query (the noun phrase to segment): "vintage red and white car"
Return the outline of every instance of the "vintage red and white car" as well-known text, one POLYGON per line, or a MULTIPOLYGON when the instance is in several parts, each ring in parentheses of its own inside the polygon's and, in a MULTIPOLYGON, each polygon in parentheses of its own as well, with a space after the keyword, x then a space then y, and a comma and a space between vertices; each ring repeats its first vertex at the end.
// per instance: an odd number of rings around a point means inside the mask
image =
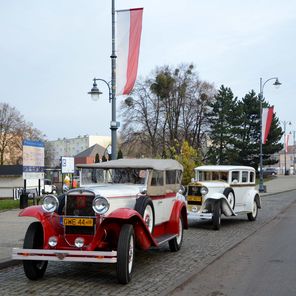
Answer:
POLYGON ((219 230, 221 223, 221 214, 223 214, 227 217, 232 216, 236 216, 239 214, 247 214, 248 219, 251 221, 255 221, 258 213, 258 208, 261 208, 261 203, 259 194, 255 187, 255 169, 247 166, 217 165, 208 165, 195 168, 195 179, 188 185, 187 200, 188 219, 203 220, 212 220, 214 230, 219 230))
POLYGON ((64 195, 58 198, 53 195, 47 195, 43 200, 42 206, 33 206, 26 208, 19 215, 33 217, 39 221, 34 222, 29 226, 25 236, 23 248, 14 248, 12 252, 12 258, 23 260, 24 271, 27 277, 33 281, 43 277, 47 267, 48 261, 69 261, 107 263, 117 263, 117 280, 124 285, 130 281, 135 255, 135 248, 146 250, 152 247, 158 247, 167 242, 171 251, 178 251, 181 247, 183 239, 183 229, 188 229, 186 203, 181 182, 183 166, 174 160, 136 159, 120 159, 101 163, 79 165, 81 187, 69 191, 64 195))

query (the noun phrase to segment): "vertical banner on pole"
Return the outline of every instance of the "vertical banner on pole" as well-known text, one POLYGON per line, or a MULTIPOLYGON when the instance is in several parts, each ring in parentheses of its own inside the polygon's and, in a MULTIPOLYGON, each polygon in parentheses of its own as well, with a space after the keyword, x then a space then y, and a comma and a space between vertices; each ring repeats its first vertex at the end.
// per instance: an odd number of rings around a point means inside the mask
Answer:
POLYGON ((274 108, 273 106, 269 108, 263 108, 262 111, 262 144, 265 144, 269 133, 272 121, 274 108))
POLYGON ((116 85, 117 95, 124 95, 128 94, 132 91, 137 75, 139 54, 140 48, 140 43, 142 27, 143 8, 138 8, 134 9, 122 10, 117 11, 117 39, 118 43, 117 54, 117 72, 116 85))

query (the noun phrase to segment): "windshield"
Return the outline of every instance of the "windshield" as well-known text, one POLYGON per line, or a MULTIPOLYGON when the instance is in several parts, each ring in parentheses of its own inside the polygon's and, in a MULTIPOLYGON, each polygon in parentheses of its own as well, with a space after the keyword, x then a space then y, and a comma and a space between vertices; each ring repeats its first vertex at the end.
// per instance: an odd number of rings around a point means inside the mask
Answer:
POLYGON ((104 184, 108 183, 119 184, 146 184, 147 170, 135 169, 126 169, 128 168, 120 169, 104 169, 90 168, 84 169, 84 167, 81 171, 81 185, 96 184, 104 184))

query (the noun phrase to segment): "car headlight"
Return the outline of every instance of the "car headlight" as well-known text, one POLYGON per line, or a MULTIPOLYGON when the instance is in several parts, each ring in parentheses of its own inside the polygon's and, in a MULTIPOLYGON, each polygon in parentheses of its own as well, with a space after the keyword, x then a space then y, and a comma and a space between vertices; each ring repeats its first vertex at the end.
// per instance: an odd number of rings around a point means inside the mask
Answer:
POLYGON ((104 197, 100 196, 94 198, 92 206, 93 209, 96 213, 101 215, 106 213, 109 209, 110 204, 109 204, 108 200, 104 197))
POLYGON ((42 207, 44 211, 49 212, 53 212, 58 208, 59 204, 59 202, 56 196, 52 195, 48 195, 43 198, 43 202, 42 207))
POLYGON ((202 195, 206 195, 208 192, 208 188, 206 186, 202 186, 200 190, 200 191, 202 195))

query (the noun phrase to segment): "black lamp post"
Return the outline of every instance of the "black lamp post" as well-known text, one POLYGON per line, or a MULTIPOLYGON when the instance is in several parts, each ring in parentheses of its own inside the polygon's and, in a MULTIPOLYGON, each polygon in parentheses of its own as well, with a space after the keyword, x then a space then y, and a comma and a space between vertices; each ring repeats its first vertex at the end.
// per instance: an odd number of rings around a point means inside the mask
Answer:
POLYGON ((273 77, 268 79, 263 83, 262 82, 262 78, 260 78, 260 91, 259 95, 260 105, 260 161, 259 165, 260 169, 259 192, 265 192, 263 181, 263 155, 262 136, 263 138, 262 131, 262 102, 264 98, 263 93, 264 87, 267 82, 271 80, 275 80, 276 81, 272 84, 275 86, 280 86, 281 84, 278 79, 277 77, 273 77))
POLYGON ((108 87, 109 93, 109 101, 112 105, 111 113, 112 111, 111 122, 110 121, 111 136, 112 160, 115 160, 117 157, 117 130, 119 126, 119 122, 116 121, 116 59, 117 57, 115 51, 115 0, 112 0, 112 8, 111 6, 112 12, 112 53, 110 57, 111 59, 111 81, 109 84, 106 80, 98 78, 94 78, 93 81, 94 81, 93 86, 90 92, 87 93, 91 95, 93 100, 98 100, 102 92, 98 89, 96 81, 104 82, 108 87))

